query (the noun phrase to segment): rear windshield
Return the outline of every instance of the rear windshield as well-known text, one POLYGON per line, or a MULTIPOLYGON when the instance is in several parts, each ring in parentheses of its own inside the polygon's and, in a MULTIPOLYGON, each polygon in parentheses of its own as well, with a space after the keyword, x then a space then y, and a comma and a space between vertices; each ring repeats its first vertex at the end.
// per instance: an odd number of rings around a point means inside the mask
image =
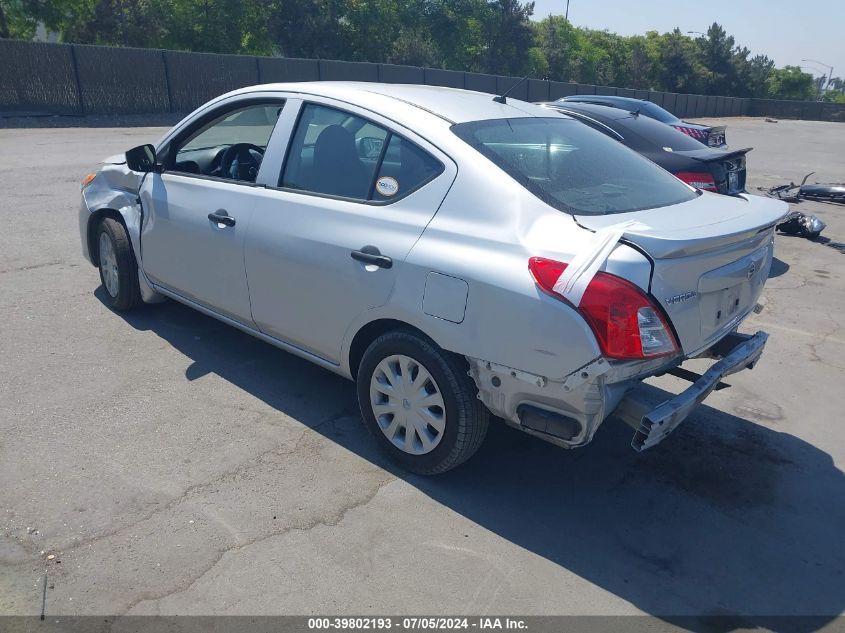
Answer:
POLYGON ((664 123, 669 123, 677 121, 677 117, 676 117, 658 105, 648 102, 641 102, 636 108, 632 108, 632 110, 638 110, 643 114, 651 118, 664 123))
MULTIPOLYGON (((644 139, 648 144, 657 146, 667 151, 675 151, 702 150, 706 147, 699 141, 669 125, 661 123, 650 118, 642 116, 632 117, 615 120, 616 125, 634 132, 644 139)), ((626 130, 621 128, 622 135, 627 137, 626 130)))
POLYGON ((562 118, 517 118, 479 121, 456 124, 451 128, 454 133, 494 163, 541 200, 562 211, 582 215, 601 215, 628 212, 672 205, 693 199, 698 194, 663 169, 612 139, 575 120, 562 118))
POLYGON ((566 105, 574 103, 585 103, 615 108, 627 112, 633 112, 638 111, 643 115, 664 123, 674 123, 679 119, 661 107, 651 102, 640 100, 624 98, 616 98, 610 97, 606 99, 599 96, 583 95, 585 96, 577 96, 567 97, 557 100, 555 103, 566 105))

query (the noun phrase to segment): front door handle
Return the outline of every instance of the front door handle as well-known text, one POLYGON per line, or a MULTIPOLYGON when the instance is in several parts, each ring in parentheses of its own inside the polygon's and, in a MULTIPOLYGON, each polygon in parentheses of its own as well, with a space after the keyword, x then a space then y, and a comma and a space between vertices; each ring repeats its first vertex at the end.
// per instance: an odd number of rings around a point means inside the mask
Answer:
POLYGON ((391 258, 386 256, 381 255, 379 249, 374 246, 368 245, 363 247, 359 250, 355 250, 351 252, 351 257, 355 260, 363 263, 377 266, 381 268, 390 269, 393 263, 391 258))
POLYGON ((231 227, 235 226, 236 222, 235 218, 229 215, 227 211, 223 209, 219 209, 219 210, 208 215, 208 219, 218 224, 221 224, 227 227, 231 227))

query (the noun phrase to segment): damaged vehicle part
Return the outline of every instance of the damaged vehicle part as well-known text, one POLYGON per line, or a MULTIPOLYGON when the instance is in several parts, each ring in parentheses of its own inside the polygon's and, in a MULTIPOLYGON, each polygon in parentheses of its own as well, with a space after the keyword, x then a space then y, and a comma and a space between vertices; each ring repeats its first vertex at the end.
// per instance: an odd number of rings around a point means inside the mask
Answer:
POLYGON ((788 202, 799 202, 803 199, 837 203, 845 203, 845 183, 817 183, 807 184, 807 179, 816 172, 809 172, 797 186, 794 182, 769 188, 758 188, 766 193, 770 197, 776 198, 788 202))
POLYGON ((814 183, 812 184, 803 184, 799 190, 801 196, 806 199, 829 202, 845 203, 845 184, 841 183, 814 183))
MULTIPOLYGON (((834 202, 845 202, 845 185, 829 184, 805 184, 814 171, 804 176, 799 186, 793 182, 768 188, 760 188, 767 196, 781 200, 785 202, 798 203, 804 199, 834 202)), ((817 238, 827 225, 817 216, 793 210, 786 217, 783 222, 777 225, 777 230, 786 234, 810 238, 817 238)))
MULTIPOLYGON (((678 395, 667 397, 668 393, 649 384, 642 384, 627 394, 613 414, 636 430, 631 446, 636 450, 641 451, 660 442, 674 430, 689 414, 699 404, 713 391, 718 389, 722 378, 747 368, 751 369, 760 357, 768 337, 763 331, 752 335, 732 334, 722 340, 719 347, 727 349, 720 361, 711 367, 688 388, 678 395)), ((715 356, 718 348, 711 348, 711 354, 715 356)))
POLYGON ((439 87, 345 82, 305 82, 249 87, 218 97, 187 116, 154 145, 109 160, 83 185, 79 224, 83 255, 102 272, 105 301, 116 311, 169 297, 355 382, 362 419, 383 452, 407 470, 424 474, 443 473, 470 458, 483 441, 491 412, 522 431, 564 447, 583 446, 646 378, 677 370, 687 358, 720 357, 697 390, 642 412, 651 422, 642 446, 657 442, 730 372, 752 364, 756 351, 741 354, 733 335, 756 304, 771 266, 774 228, 786 212, 784 203, 753 196, 723 197, 693 188, 608 136, 556 111, 513 99, 498 101, 486 94, 439 87))
POLYGON ((787 220, 777 225, 776 229, 783 233, 812 239, 819 236, 827 225, 817 216, 805 214, 797 211, 793 211, 787 216, 787 220))

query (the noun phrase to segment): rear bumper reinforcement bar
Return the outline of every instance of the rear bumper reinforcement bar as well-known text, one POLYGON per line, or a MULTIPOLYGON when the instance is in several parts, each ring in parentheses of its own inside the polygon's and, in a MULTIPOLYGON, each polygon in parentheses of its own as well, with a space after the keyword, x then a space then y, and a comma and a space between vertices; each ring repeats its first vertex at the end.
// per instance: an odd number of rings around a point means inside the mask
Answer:
POLYGON ((635 429, 632 446, 638 452, 657 444, 670 434, 719 384, 722 378, 747 368, 752 368, 761 355, 768 337, 767 333, 760 331, 753 335, 734 333, 724 338, 711 348, 711 355, 722 359, 717 362, 687 389, 675 396, 650 385, 642 384, 625 396, 613 414, 635 429))

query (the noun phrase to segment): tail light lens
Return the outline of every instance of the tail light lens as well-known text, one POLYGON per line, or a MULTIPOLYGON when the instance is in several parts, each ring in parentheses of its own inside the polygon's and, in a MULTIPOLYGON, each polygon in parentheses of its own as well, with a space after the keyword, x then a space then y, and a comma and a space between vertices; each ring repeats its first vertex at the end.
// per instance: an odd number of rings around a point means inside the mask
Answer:
MULTIPOLYGON (((639 360, 671 355, 678 352, 678 347, 672 332, 659 310, 644 292, 633 284, 619 277, 603 272, 598 272, 588 286, 577 309, 587 321, 596 337, 603 354, 610 359, 639 360)), ((562 301, 567 300, 553 289, 567 264, 543 258, 534 257, 529 260, 529 269, 539 287, 548 294, 562 301)))
POLYGON ((706 191, 719 192, 712 174, 705 172, 680 172, 675 174, 679 179, 692 186, 706 191))

